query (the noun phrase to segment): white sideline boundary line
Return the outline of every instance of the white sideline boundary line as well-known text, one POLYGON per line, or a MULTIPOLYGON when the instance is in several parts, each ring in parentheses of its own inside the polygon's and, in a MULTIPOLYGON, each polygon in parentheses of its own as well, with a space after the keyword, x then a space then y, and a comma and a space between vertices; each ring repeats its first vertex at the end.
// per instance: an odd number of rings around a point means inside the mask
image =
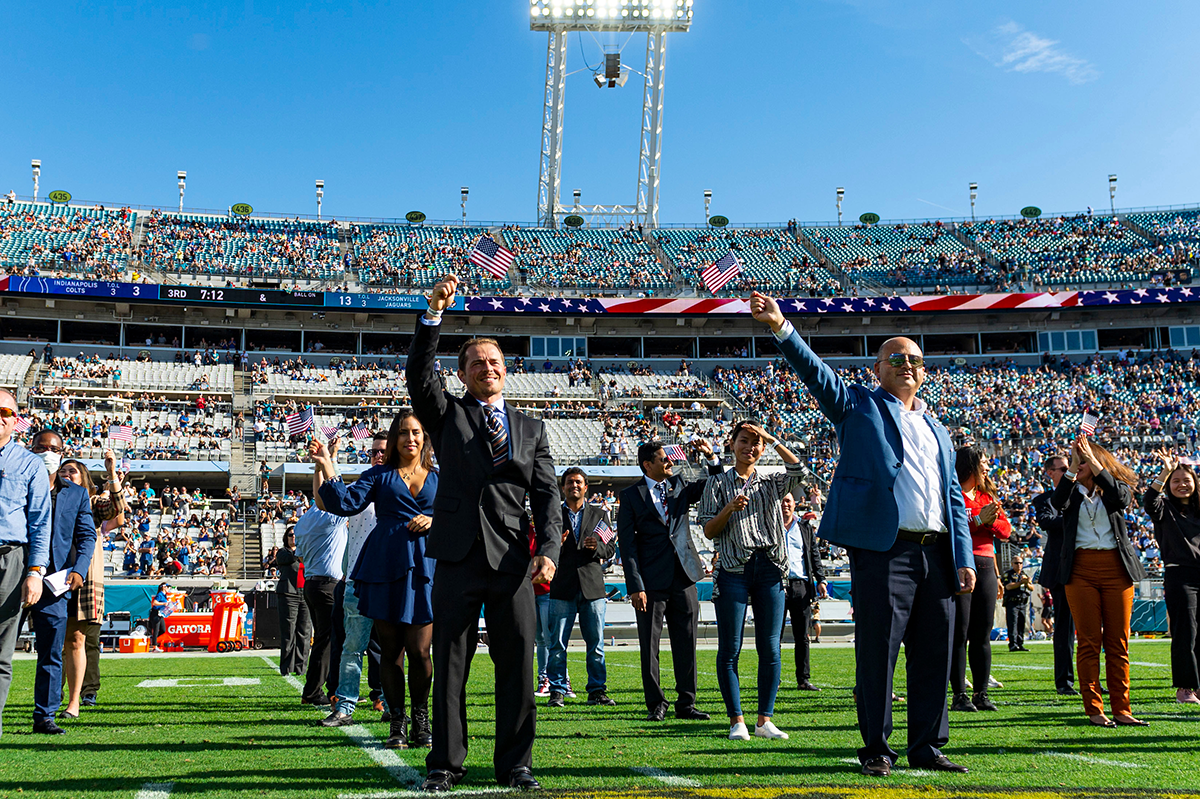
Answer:
MULTIPOLYGON (((356 724, 338 728, 394 779, 402 785, 415 787, 420 785, 424 778, 418 771, 404 762, 393 750, 385 749, 382 744, 367 728, 360 724, 356 724)), ((285 680, 296 689, 298 693, 302 693, 304 685, 295 674, 282 675, 285 680)), ((402 793, 358 794, 352 796, 385 796, 416 795, 420 792, 411 791, 402 793)), ((261 659, 274 670, 278 671, 278 664, 264 654, 261 659)))
POLYGON ((173 790, 175 782, 166 782, 162 783, 147 783, 143 784, 135 796, 135 799, 167 799, 173 790))
POLYGON ((665 785, 676 787, 701 787, 701 782, 690 778, 674 775, 660 769, 651 767, 631 767, 630 770, 634 772, 651 778, 665 785))
POLYGON ((1146 764, 1140 764, 1099 758, 1071 753, 1065 753, 1049 751, 1045 751, 1040 755, 1062 758, 1097 765, 1115 766, 1125 768, 1145 768, 1146 764))
MULTIPOLYGON (((418 790, 397 790, 362 793, 338 794, 338 799, 405 799, 421 797, 428 797, 429 793, 418 790)), ((494 794, 515 794, 515 789, 497 786, 487 788, 469 789, 455 788, 451 795, 457 797, 463 797, 494 794)))

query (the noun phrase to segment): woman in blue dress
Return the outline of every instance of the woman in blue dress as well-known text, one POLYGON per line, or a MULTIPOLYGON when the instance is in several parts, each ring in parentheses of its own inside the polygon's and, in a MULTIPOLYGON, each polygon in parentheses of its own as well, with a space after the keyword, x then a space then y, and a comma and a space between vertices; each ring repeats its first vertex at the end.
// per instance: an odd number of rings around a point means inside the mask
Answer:
POLYGON ((435 561, 425 556, 425 536, 430 529, 438 478, 430 442, 416 416, 407 410, 396 417, 389 430, 383 464, 368 469, 349 487, 336 477, 336 470, 325 446, 314 442, 310 450, 323 479, 318 493, 328 513, 352 517, 374 502, 377 520, 350 572, 361 615, 371 618, 382 650, 381 681, 392 715, 388 748, 407 748, 404 659, 408 658, 408 687, 412 706, 413 746, 427 747, 432 744, 428 705, 432 675, 431 647, 432 631, 431 592, 435 561))

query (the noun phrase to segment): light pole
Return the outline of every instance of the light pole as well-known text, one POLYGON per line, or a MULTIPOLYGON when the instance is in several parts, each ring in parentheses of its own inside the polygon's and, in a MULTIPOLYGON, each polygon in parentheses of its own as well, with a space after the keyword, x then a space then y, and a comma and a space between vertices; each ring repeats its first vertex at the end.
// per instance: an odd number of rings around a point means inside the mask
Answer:
POLYGON ((581 189, 573 189, 573 199, 574 201, 573 210, 577 215, 580 211, 581 207, 581 189))
POLYGON ((33 199, 35 203, 37 202, 39 190, 39 183, 41 163, 39 159, 33 159, 31 162, 33 185, 34 183, 33 199))
POLYGON ((1117 174, 1110 174, 1108 177, 1110 200, 1110 212, 1115 215, 1115 197, 1117 189, 1117 174))
POLYGON ((466 206, 469 194, 469 187, 462 185, 461 191, 462 226, 466 226, 467 220, 466 206))
POLYGON ((972 181, 969 185, 971 212, 972 221, 975 222, 975 205, 977 197, 978 184, 972 181))
POLYGON ((179 195, 178 211, 182 214, 184 200, 186 179, 187 175, 186 171, 177 171, 177 176, 179 195))
POLYGON ((317 215, 319 222, 322 217, 322 201, 324 193, 324 187, 325 183, 324 180, 318 179, 315 181, 317 205, 317 215))
POLYGON ((705 220, 707 226, 709 224, 710 216, 710 207, 712 196, 712 190, 704 190, 703 194, 704 198, 705 220))
POLYGON ((838 222, 838 226, 842 226, 842 204, 845 192, 844 187, 838 187, 836 190, 836 199, 838 222))

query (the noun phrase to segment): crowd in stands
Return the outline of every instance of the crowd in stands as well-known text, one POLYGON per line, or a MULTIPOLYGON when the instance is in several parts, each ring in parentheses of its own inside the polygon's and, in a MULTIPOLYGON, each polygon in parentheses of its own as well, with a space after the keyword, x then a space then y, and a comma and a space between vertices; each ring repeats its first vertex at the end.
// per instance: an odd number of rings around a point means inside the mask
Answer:
POLYGON ((668 270, 659 263, 640 229, 631 228, 587 229, 531 229, 508 226, 503 231, 504 238, 515 255, 519 272, 526 284, 535 288, 564 289, 583 289, 592 294, 627 293, 633 288, 645 294, 657 293, 673 287, 674 282, 668 270))
POLYGON ((323 222, 166 214, 155 210, 145 219, 139 256, 144 265, 158 270, 226 279, 228 285, 233 285, 232 278, 265 277, 288 279, 337 279, 344 275, 346 265, 341 256, 337 221, 323 222))
POLYGON ((484 228, 398 225, 355 225, 353 236, 353 263, 359 278, 370 290, 388 293, 409 293, 415 290, 428 289, 443 275, 452 272, 460 278, 459 292, 463 294, 504 294, 511 290, 511 280, 497 278, 485 270, 469 262, 469 256, 479 238, 487 232, 484 228))
POLYGON ((701 229, 663 228, 655 232, 656 241, 678 270, 685 284, 701 292, 708 292, 701 277, 702 270, 731 252, 742 265, 742 272, 724 287, 718 294, 743 296, 754 289, 800 296, 822 296, 841 293, 841 282, 817 262, 797 239, 794 232, 773 228, 707 228, 701 229))
POLYGON ((964 246, 941 221, 918 224, 901 223, 889 226, 855 226, 807 229, 804 234, 856 282, 875 282, 885 286, 910 288, 943 285, 989 284, 998 290, 1007 285, 1008 276, 1002 268, 990 266, 982 256, 964 246))
POLYGON ((91 208, 37 205, 15 202, 15 195, 10 194, 8 201, 0 206, 0 264, 11 274, 51 277, 86 277, 91 279, 139 281, 126 272, 130 252, 134 213, 128 208, 111 211, 99 206, 91 208))

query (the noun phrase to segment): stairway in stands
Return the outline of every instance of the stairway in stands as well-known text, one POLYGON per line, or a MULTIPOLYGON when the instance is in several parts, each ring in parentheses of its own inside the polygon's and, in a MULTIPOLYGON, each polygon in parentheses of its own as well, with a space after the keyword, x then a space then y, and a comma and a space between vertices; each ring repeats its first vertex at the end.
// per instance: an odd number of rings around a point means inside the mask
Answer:
MULTIPOLYGON (((257 495, 257 485, 253 425, 254 425, 253 398, 250 392, 249 373, 235 369, 232 398, 233 402, 232 412, 235 417, 241 412, 244 416, 243 438, 234 437, 231 443, 230 485, 238 488, 244 501, 252 499, 257 495)), ((261 577, 262 549, 261 539, 255 520, 244 517, 242 525, 231 526, 229 561, 229 572, 250 579, 261 577)))

